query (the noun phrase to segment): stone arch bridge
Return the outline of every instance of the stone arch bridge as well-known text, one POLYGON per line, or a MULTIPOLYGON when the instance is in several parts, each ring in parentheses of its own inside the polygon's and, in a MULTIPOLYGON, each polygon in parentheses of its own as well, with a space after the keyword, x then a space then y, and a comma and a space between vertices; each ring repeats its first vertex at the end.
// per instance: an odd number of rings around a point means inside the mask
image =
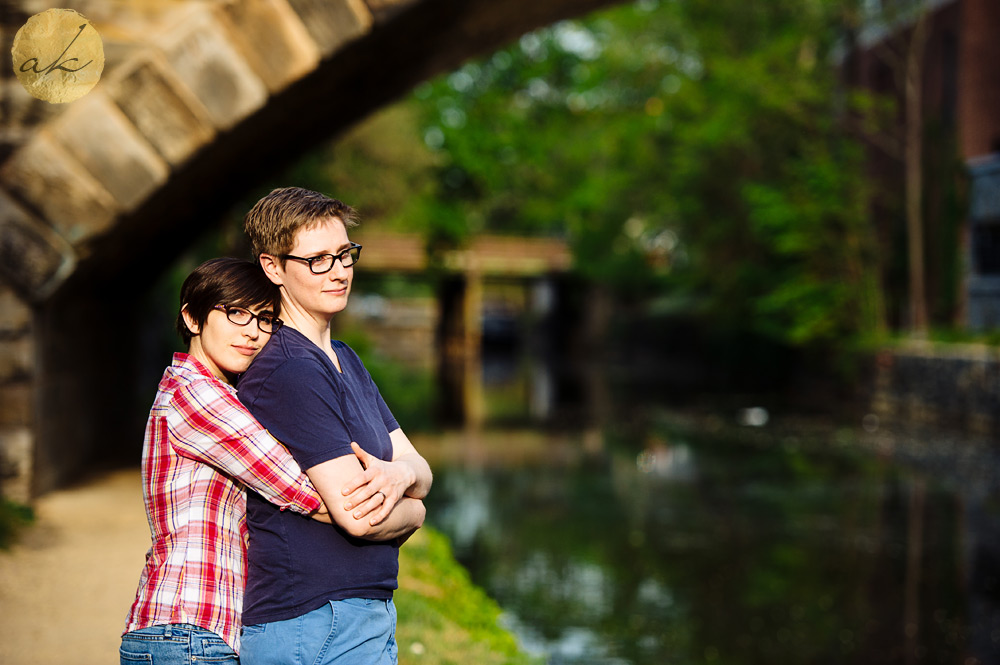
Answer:
POLYGON ((32 15, 52 6, 75 9, 88 18, 103 37, 107 61, 101 81, 89 94, 71 104, 53 105, 30 98, 14 77, 10 59, 0 70, 0 494, 22 501, 78 477, 86 468, 138 454, 136 412, 141 412, 149 392, 139 392, 134 367, 142 344, 136 301, 171 260, 246 193, 315 144, 333 136, 428 78, 454 68, 469 57, 488 53, 529 30, 613 3, 609 0, 68 0, 54 5, 44 0, 9 0, 0 5, 0 29, 5 53, 9 53, 15 31, 32 15))

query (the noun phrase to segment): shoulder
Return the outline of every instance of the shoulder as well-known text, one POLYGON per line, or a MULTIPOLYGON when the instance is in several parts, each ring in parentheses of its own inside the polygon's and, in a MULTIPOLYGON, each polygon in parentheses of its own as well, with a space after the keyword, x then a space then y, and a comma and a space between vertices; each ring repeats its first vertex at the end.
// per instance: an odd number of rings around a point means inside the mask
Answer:
POLYGON ((329 373, 320 359, 308 356, 283 357, 272 362, 253 363, 239 381, 239 394, 242 401, 258 393, 279 391, 284 392, 308 385, 329 382, 329 373))
POLYGON ((172 364, 165 369, 159 388, 161 392, 174 392, 178 390, 221 393, 232 392, 232 387, 222 382, 191 355, 180 353, 176 353, 172 364))
POLYGON ((310 348, 314 346, 298 333, 286 327, 276 332, 253 361, 239 382, 243 386, 243 381, 250 378, 259 379, 269 377, 276 372, 303 371, 314 371, 321 370, 323 365, 321 353, 318 349, 310 348))
POLYGON ((189 401, 193 400, 204 403, 220 398, 235 397, 235 391, 231 386, 224 384, 213 377, 195 374, 190 374, 174 384, 172 392, 172 398, 176 399, 178 395, 189 401))
POLYGON ((297 339, 302 335, 287 335, 284 329, 278 331, 254 360, 248 369, 239 379, 239 399, 249 406, 265 395, 275 396, 281 395, 281 402, 287 403, 303 393, 315 390, 322 390, 321 386, 326 386, 334 383, 324 357, 318 349, 314 350, 297 339))
POLYGON ((205 418, 225 417, 235 409, 241 408, 233 388, 209 377, 195 376, 175 386, 163 403, 168 422, 174 423, 172 427, 182 420, 188 424, 203 423, 205 418))
POLYGON ((331 340, 332 348, 342 362, 359 365, 363 367, 363 363, 356 352, 344 342, 337 340, 331 340))

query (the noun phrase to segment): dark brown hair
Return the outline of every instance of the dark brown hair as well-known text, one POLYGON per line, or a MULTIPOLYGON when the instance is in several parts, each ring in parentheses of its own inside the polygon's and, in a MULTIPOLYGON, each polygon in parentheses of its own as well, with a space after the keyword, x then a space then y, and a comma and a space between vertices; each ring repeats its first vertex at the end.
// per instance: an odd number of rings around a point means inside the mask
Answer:
POLYGON ((182 312, 185 308, 200 330, 204 326, 209 314, 216 305, 226 305, 269 310, 276 315, 280 314, 280 289, 268 279, 259 264, 244 260, 226 257, 206 261, 192 271, 185 280, 180 291, 180 305, 175 326, 187 346, 194 335, 185 323, 182 312))
POLYGON ((339 219, 348 229, 357 225, 357 214, 349 205, 320 193, 299 187, 287 187, 273 190, 257 202, 244 219, 244 229, 251 242, 254 259, 258 261, 261 254, 269 254, 285 264, 279 257, 290 252, 294 244, 295 233, 300 229, 330 219, 339 219))

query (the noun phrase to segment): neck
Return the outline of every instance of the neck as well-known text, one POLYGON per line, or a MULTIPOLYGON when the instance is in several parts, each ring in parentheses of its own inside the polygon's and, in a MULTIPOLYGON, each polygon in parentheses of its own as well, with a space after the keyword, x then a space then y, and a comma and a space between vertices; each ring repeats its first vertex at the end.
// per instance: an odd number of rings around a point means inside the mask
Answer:
POLYGON ((189 346, 187 353, 207 368, 216 378, 225 383, 232 385, 233 381, 226 373, 214 364, 204 351, 199 337, 193 337, 189 346))
POLYGON ((283 300, 281 317, 285 325, 298 331, 324 351, 332 352, 331 335, 331 319, 318 318, 283 300))

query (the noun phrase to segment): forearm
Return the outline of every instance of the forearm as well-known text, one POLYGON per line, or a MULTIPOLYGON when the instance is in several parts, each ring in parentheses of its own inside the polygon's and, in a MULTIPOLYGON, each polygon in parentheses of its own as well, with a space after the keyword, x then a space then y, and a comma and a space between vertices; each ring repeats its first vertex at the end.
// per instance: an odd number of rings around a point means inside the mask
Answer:
POLYGON ((389 434, 393 445, 393 463, 400 463, 408 467, 412 474, 409 485, 402 492, 403 496, 421 499, 427 496, 431 487, 433 480, 432 472, 429 465, 423 457, 419 454, 402 429, 397 428, 389 434))
POLYGON ((416 452, 396 458, 393 463, 401 463, 411 468, 413 475, 413 479, 410 485, 404 492, 404 496, 416 499, 422 499, 427 496, 431 487, 433 479, 432 472, 429 465, 423 457, 416 452))
POLYGON ((166 418, 170 443, 178 454, 211 466, 239 481, 275 505, 308 514, 320 506, 320 497, 286 448, 269 434, 234 397, 207 381, 199 381, 176 391, 166 418))
POLYGON ((308 514, 307 516, 312 519, 327 524, 334 524, 333 520, 325 504, 321 501, 318 509, 308 514))
POLYGON ((386 541, 408 536, 422 526, 426 515, 426 510, 422 501, 414 498, 404 497, 396 504, 388 517, 381 522, 373 526, 364 518, 357 520, 361 539, 372 541, 386 541))
POLYGON ((391 512, 382 520, 376 520, 366 511, 359 510, 356 506, 349 507, 340 490, 346 479, 354 475, 362 468, 357 458, 352 455, 333 459, 310 468, 305 472, 316 487, 330 512, 333 523, 352 537, 370 540, 384 541, 408 535, 421 526, 425 515, 425 510, 421 500, 404 497, 393 505, 391 512))

